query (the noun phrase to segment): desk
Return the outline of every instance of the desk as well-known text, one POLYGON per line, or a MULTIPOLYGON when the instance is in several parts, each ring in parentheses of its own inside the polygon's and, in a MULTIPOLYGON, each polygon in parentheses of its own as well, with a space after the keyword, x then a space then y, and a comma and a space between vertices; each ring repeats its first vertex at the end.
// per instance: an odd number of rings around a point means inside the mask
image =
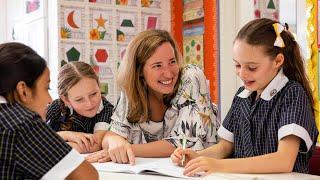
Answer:
MULTIPOLYGON (((213 173, 213 174, 200 179, 209 180, 262 180, 320 180, 320 176, 308 175, 309 174, 294 173, 272 174, 242 174, 222 173, 213 173)), ((143 180, 180 180, 182 179, 164 176, 152 175, 132 174, 120 173, 103 172, 99 171, 99 179, 104 180, 116 179, 123 180, 132 180, 136 179, 143 180)))
MULTIPOLYGON (((93 166, 98 170, 99 176, 101 180, 117 179, 126 180, 132 180, 136 179, 143 180, 176 180, 180 178, 150 174, 143 174, 144 170, 152 170, 158 172, 162 174, 168 174, 173 175, 178 177, 182 175, 183 169, 172 164, 169 158, 136 158, 136 163, 135 167, 127 164, 118 164, 110 162, 99 164, 101 163, 93 163, 93 166), (121 172, 127 172, 129 171, 133 173, 136 172, 136 173, 141 172, 141 174, 137 174, 123 173, 121 172)), ((199 179, 230 180, 320 180, 320 176, 316 176, 307 174, 297 173, 290 173, 268 174, 246 174, 224 173, 214 173, 208 176, 199 178, 195 178, 189 177, 192 179, 199 179)))

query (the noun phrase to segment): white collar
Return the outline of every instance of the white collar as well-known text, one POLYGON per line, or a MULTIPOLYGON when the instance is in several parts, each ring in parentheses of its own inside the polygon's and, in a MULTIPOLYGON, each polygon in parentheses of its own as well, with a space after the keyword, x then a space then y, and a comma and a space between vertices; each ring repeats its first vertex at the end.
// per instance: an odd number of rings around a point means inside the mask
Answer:
POLYGON ((0 96, 0 104, 8 103, 7 102, 7 100, 2 96, 0 96))
POLYGON ((97 115, 98 114, 104 109, 103 101, 102 98, 99 106, 99 107, 97 111, 97 115))
MULTIPOLYGON (((274 78, 262 92, 260 97, 264 100, 268 101, 272 99, 286 84, 289 80, 285 75, 283 72, 282 68, 274 78)), ((242 92, 237 95, 237 96, 241 98, 245 98, 249 97, 252 93, 252 92, 246 89, 245 88, 242 92)))

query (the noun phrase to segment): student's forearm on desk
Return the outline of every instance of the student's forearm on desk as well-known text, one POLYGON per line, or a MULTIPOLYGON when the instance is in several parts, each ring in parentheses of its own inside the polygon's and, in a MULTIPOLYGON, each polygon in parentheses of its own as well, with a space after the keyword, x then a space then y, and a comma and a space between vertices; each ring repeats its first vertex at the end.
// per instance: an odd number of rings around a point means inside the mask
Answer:
POLYGON ((210 147, 200 151, 198 151, 198 154, 201 156, 205 156, 214 158, 219 159, 227 158, 228 157, 232 154, 234 147, 233 143, 230 142, 223 139, 221 139, 218 144, 214 145, 213 145, 210 147))
POLYGON ((133 144, 132 147, 134 153, 136 157, 169 157, 171 154, 175 149, 175 147, 171 144, 165 140, 161 140, 153 142, 142 144, 133 144))
POLYGON ((295 136, 291 135, 286 137, 279 141, 278 149, 277 152, 267 154, 259 156, 247 158, 232 159, 228 159, 218 160, 218 166, 223 169, 217 169, 225 172, 246 173, 283 173, 292 172, 296 159, 299 149, 300 143, 300 139, 295 136))
POLYGON ((216 171, 222 172, 243 173, 283 173, 292 172, 292 165, 288 162, 287 158, 281 158, 276 154, 278 153, 273 153, 265 155, 248 158, 230 159, 222 159, 219 166, 220 168, 216 171))

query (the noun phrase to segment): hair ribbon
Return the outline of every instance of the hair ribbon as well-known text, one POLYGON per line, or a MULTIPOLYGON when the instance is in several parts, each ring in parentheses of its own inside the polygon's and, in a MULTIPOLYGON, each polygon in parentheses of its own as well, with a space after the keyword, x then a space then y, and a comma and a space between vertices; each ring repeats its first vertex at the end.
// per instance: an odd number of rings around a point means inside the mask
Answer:
POLYGON ((281 32, 285 29, 284 26, 283 26, 279 23, 274 23, 273 26, 274 30, 276 34, 276 39, 274 43, 274 47, 275 46, 282 48, 285 47, 284 41, 283 40, 281 36, 280 37, 281 32))

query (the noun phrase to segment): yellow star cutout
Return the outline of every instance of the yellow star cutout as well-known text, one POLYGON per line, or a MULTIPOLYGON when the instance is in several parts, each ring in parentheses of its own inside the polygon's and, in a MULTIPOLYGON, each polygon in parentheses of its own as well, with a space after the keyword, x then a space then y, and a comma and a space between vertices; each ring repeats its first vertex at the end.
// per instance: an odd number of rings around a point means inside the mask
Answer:
POLYGON ((106 20, 102 18, 102 14, 101 13, 99 19, 95 19, 98 25, 98 27, 103 27, 105 30, 105 24, 106 20))

